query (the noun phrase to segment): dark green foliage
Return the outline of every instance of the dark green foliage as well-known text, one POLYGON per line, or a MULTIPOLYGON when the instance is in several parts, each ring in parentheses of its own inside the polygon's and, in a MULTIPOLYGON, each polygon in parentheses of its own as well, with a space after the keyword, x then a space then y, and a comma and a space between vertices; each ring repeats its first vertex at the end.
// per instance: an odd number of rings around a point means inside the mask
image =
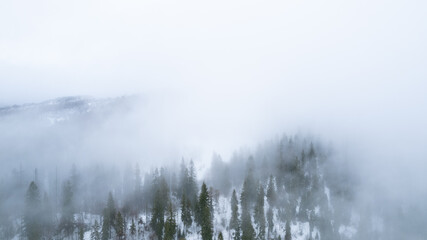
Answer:
POLYGON ((120 240, 124 240, 125 238, 126 231, 125 224, 124 220, 120 211, 118 211, 117 214, 115 227, 116 233, 117 238, 120 240))
POLYGON ((270 207, 267 212, 267 221, 268 231, 268 235, 269 237, 272 232, 274 227, 273 216, 273 209, 274 208, 270 207))
POLYGON ((254 211, 254 220, 257 227, 258 232, 257 239, 265 239, 265 232, 266 224, 264 210, 264 190, 262 186, 260 185, 258 189, 258 194, 256 203, 254 211))
POLYGON ((184 160, 182 160, 180 173, 179 178, 179 186, 178 188, 180 192, 179 195, 184 195, 190 200, 192 205, 195 206, 195 201, 197 201, 197 188, 196 175, 195 170, 194 163, 191 159, 190 164, 188 168, 185 164, 184 160))
POLYGON ((233 239, 236 240, 241 240, 241 230, 240 225, 238 225, 236 230, 234 231, 233 235, 233 239))
POLYGON ((239 227, 240 223, 239 222, 238 202, 236 192, 234 189, 232 194, 231 201, 231 209, 232 213, 230 221, 229 226, 230 229, 234 229, 236 232, 239 227))
POLYGON ((155 192, 153 199, 152 208, 152 214, 150 222, 150 225, 159 239, 162 239, 163 235, 164 219, 165 212, 167 204, 167 199, 169 199, 168 195, 169 191, 168 186, 164 177, 165 176, 158 176, 158 175, 154 177, 153 185, 153 189, 155 192))
POLYGON ((152 210, 152 214, 151 218, 150 225, 156 234, 159 239, 162 239, 164 222, 164 207, 162 203, 160 190, 157 190, 155 194, 152 210))
POLYGON ((241 238, 243 240, 251 240, 255 239, 255 231, 252 225, 249 202, 248 197, 248 191, 244 191, 248 189, 249 189, 247 182, 247 180, 245 180, 241 196, 242 217, 241 224, 241 229, 242 233, 241 238))
POLYGON ((54 234, 55 229, 54 216, 53 210, 47 194, 45 192, 42 204, 42 209, 43 213, 40 219, 41 223, 43 227, 43 236, 47 238, 52 238, 54 234))
POLYGON ((95 222, 92 228, 91 236, 91 240, 101 240, 100 228, 99 224, 97 220, 95 220, 95 222))
POLYGON ((130 229, 130 235, 134 238, 136 234, 136 227, 134 219, 132 217, 132 221, 129 231, 130 229))
POLYGON ((66 235, 64 236, 69 236, 73 234, 75 226, 74 214, 73 195, 73 186, 71 182, 70 181, 66 181, 63 187, 62 212, 59 229, 66 235))
MULTIPOLYGON (((111 192, 109 192, 109 194, 107 204, 107 211, 110 228, 110 229, 115 227, 116 219, 116 211, 115 202, 114 200, 111 192)), ((111 234, 110 232, 110 236, 111 238, 111 234)), ((110 231, 111 233, 111 230, 110 231)))
POLYGON ((191 204, 189 199, 187 199, 185 194, 184 193, 181 199, 181 219, 186 229, 191 226, 192 222, 191 211, 191 204))
POLYGON ((286 231, 284 240, 290 240, 292 239, 291 234, 290 220, 289 220, 287 221, 286 222, 285 231, 286 231))
POLYGON ((268 186, 267 193, 267 200, 270 206, 275 206, 276 202, 276 191, 274 183, 273 175, 270 175, 268 186))
POLYGON ((223 237, 222 232, 219 232, 218 236, 218 240, 223 240, 223 237))
POLYGON ((102 240, 108 240, 110 237, 110 223, 109 216, 107 208, 105 208, 103 212, 103 216, 102 233, 102 240))
POLYGON ((213 225, 211 215, 210 200, 211 202, 210 197, 205 183, 202 184, 201 192, 199 198, 199 203, 200 217, 202 237, 203 240, 212 240, 213 234, 213 225))
POLYGON ((257 187, 256 189, 257 184, 254 177, 254 160, 252 156, 248 159, 247 166, 247 172, 243 185, 241 196, 241 204, 244 205, 242 204, 248 205, 248 207, 254 203, 256 199, 257 193, 257 187))
POLYGON ((168 214, 167 219, 164 226, 164 240, 173 240, 175 235, 177 231, 177 226, 176 222, 175 217, 172 206, 172 203, 169 203, 168 210, 168 214))
POLYGON ((83 226, 82 224, 78 226, 78 232, 79 240, 84 240, 84 224, 83 226))
POLYGON ((37 240, 41 239, 42 235, 42 227, 39 220, 41 216, 41 210, 40 212, 41 203, 39 190, 35 182, 31 182, 27 191, 26 196, 26 201, 24 218, 24 222, 25 234, 29 240, 37 240))

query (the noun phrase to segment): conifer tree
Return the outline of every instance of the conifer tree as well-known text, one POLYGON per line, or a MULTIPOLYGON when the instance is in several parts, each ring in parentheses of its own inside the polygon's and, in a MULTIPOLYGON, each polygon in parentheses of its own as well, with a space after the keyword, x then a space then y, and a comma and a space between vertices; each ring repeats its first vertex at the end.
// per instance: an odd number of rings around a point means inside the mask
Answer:
POLYGON ((270 235, 272 232, 274 227, 273 216, 273 210, 271 206, 270 206, 267 212, 267 217, 268 233, 268 237, 270 240, 270 235))
POLYGON ((252 225, 250 210, 250 205, 248 197, 248 190, 247 182, 246 179, 243 185, 243 189, 241 195, 242 218, 241 223, 241 229, 242 233, 241 238, 243 240, 251 240, 255 239, 255 231, 252 225))
POLYGON ((276 202, 276 193, 273 176, 274 175, 270 175, 268 186, 267 193, 267 200, 270 206, 274 206, 276 202))
POLYGON ((55 225, 54 227, 53 215, 54 215, 52 207, 47 194, 45 191, 42 205, 42 209, 43 213, 40 220, 43 230, 43 236, 46 238, 53 238, 55 225))
POLYGON ((117 238, 120 240, 124 240, 125 238, 125 225, 124 220, 120 211, 119 210, 117 214, 115 227, 117 238))
POLYGON ((229 228, 234 230, 237 231, 237 228, 238 230, 240 224, 239 221, 238 203, 236 192, 234 189, 232 194, 231 201, 231 209, 232 213, 229 225, 229 228))
POLYGON ((109 194, 107 202, 107 211, 109 223, 109 235, 110 239, 112 235, 110 230, 115 228, 116 218, 116 213, 115 202, 114 200, 111 192, 109 192, 109 194))
POLYGON ((191 211, 191 204, 189 200, 190 199, 187 199, 185 194, 184 193, 181 199, 181 219, 184 224, 185 229, 186 229, 191 226, 192 222, 191 211))
POLYGON ((73 186, 71 182, 70 181, 66 181, 63 187, 62 211, 62 213, 60 223, 60 229, 67 237, 73 234, 75 226, 74 214, 73 195, 73 186))
POLYGON ((265 239, 265 232, 266 224, 264 210, 264 190, 261 184, 258 189, 258 194, 256 203, 254 211, 254 217, 255 225, 256 223, 258 229, 258 233, 257 238, 261 240, 265 239))
POLYGON ((164 236, 164 240, 173 240, 177 230, 177 226, 171 202, 170 201, 168 208, 168 216, 164 226, 165 229, 163 230, 165 231, 164 236))
POLYGON ((286 232, 284 240, 290 240, 292 239, 291 234, 290 220, 289 219, 286 223, 286 224, 285 228, 286 232))
POLYGON ((109 218, 108 209, 106 208, 104 208, 103 212, 103 216, 102 233, 102 240, 106 240, 110 239, 110 222, 109 218))
POLYGON ((135 240, 136 232, 136 227, 134 219, 132 217, 132 221, 129 231, 130 229, 130 234, 133 240, 134 238, 135 240))
POLYGON ((218 236, 218 240, 223 240, 223 237, 222 232, 219 232, 218 236))
POLYGON ((79 224, 78 228, 78 232, 79 240, 84 240, 84 225, 80 224, 79 224))
POLYGON ((29 240, 37 240, 41 239, 42 235, 42 227, 39 220, 41 216, 40 207, 41 203, 39 190, 35 182, 31 182, 27 191, 26 196, 26 202, 25 200, 26 206, 25 205, 24 223, 25 233, 28 239, 29 240))
POLYGON ((201 192, 199 198, 199 205, 201 226, 202 238, 204 240, 212 240, 213 234, 213 225, 211 215, 210 203, 210 199, 208 191, 205 183, 202 184, 201 192))
POLYGON ((91 240, 101 240, 101 235, 99 231, 100 227, 98 222, 96 219, 95 222, 92 228, 91 236, 91 240))
POLYGON ((157 189, 153 200, 152 214, 151 218, 150 225, 156 234, 158 238, 158 239, 162 239, 164 223, 164 209, 162 197, 160 190, 161 189, 157 189))
MULTIPOLYGON (((193 199, 197 201, 197 184, 196 180, 197 178, 194 165, 194 163, 191 159, 188 173, 188 182, 187 197, 188 195, 189 199, 193 199)), ((192 204, 194 204, 193 202, 192 204)))

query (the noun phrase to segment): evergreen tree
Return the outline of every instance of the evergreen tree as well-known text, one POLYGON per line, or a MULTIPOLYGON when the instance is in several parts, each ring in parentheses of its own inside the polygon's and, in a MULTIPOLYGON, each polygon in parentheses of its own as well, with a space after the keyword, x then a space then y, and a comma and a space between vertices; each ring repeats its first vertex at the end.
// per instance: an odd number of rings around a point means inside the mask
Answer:
POLYGON ((73 186, 71 182, 70 181, 66 181, 63 187, 62 212, 59 229, 64 233, 67 237, 73 234, 75 226, 74 214, 73 195, 73 186))
POLYGON ((267 193, 267 200, 270 206, 274 206, 276 202, 276 191, 273 179, 273 175, 270 175, 268 186, 267 193))
POLYGON ((136 214, 137 214, 141 211, 142 207, 142 183, 141 178, 139 165, 137 164, 135 165, 134 184, 134 203, 136 210, 136 214))
POLYGON ((117 238, 120 240, 124 240, 125 238, 125 225, 124 220, 120 211, 119 210, 117 214, 115 227, 117 238))
POLYGON ((55 229, 53 218, 53 210, 50 203, 47 193, 44 193, 44 196, 42 205, 42 209, 43 213, 41 217, 40 221, 43 227, 43 236, 44 236, 49 239, 50 238, 52 238, 54 234, 54 227, 55 229))
POLYGON ((172 205, 172 203, 169 203, 168 212, 168 216, 164 226, 164 232, 165 230, 164 236, 164 240, 173 240, 177 230, 177 226, 173 210, 172 205))
POLYGON ((256 223, 258 229, 258 233, 257 238, 261 240, 265 239, 265 232, 266 224, 264 210, 264 190, 262 186, 260 185, 258 189, 258 194, 256 203, 254 211, 254 217, 255 225, 256 223))
MULTIPOLYGON (((194 165, 194 163, 191 159, 188 172, 187 195, 189 198, 190 199, 194 199, 196 202, 197 200, 197 184, 196 180, 197 178, 194 165)), ((194 201, 192 204, 194 205, 194 201)))
POLYGON ((110 239, 110 222, 109 217, 108 210, 106 207, 103 211, 103 216, 102 233, 102 240, 106 240, 110 239))
POLYGON ((210 199, 208 191, 205 183, 202 184, 201 192, 199 198, 199 205, 200 215, 202 238, 204 240, 212 240, 213 234, 213 225, 211 216, 210 199))
POLYGON ((223 240, 223 237, 222 232, 219 232, 218 236, 218 240, 223 240))
POLYGON ((91 236, 91 240, 101 240, 101 235, 99 231, 100 227, 98 222, 96 219, 95 222, 92 228, 91 236))
POLYGON ((181 219, 186 229, 191 226, 192 222, 191 211, 191 204, 189 200, 190 199, 187 199, 185 194, 184 193, 181 199, 181 219))
POLYGON ((289 219, 286 223, 286 224, 285 228, 286 232, 284 240, 290 240, 292 239, 291 234, 290 220, 289 219))
POLYGON ((181 166, 180 165, 179 182, 179 191, 181 195, 185 195, 188 196, 188 191, 187 193, 188 185, 189 173, 184 161, 184 159, 182 159, 181 166))
POLYGON ((240 224, 239 221, 238 203, 236 192, 237 191, 233 190, 231 201, 231 209, 232 213, 229 225, 229 228, 234 230, 237 231, 237 228, 238 230, 240 224))
POLYGON ((241 240, 241 231, 240 224, 239 224, 233 234, 233 240, 241 240))
POLYGON ((246 179, 243 186, 243 189, 241 195, 242 218, 241 223, 241 228, 242 232, 241 239, 244 240, 254 240, 255 238, 255 231, 252 225, 250 210, 250 205, 248 195, 249 197, 248 191, 248 187, 246 179))
POLYGON ((270 206, 267 212, 267 217, 268 233, 268 238, 271 238, 269 237, 272 232, 274 227, 273 216, 273 208, 271 207, 270 206))
POLYGON ((84 225, 80 224, 79 224, 78 228, 78 232, 79 240, 84 240, 84 225))
POLYGON ((112 236, 111 229, 115 229, 116 217, 116 211, 115 202, 114 200, 111 192, 109 192, 107 203, 107 211, 109 227, 108 229, 109 231, 109 237, 111 238, 112 236))
POLYGON ((153 200, 152 214, 151 218, 150 225, 156 234, 158 238, 158 239, 162 239, 164 222, 164 209, 162 196, 160 190, 161 189, 157 189, 153 200))
POLYGON ((136 234, 136 227, 134 219, 132 217, 132 221, 129 231, 130 229, 130 234, 133 240, 135 238, 136 234))
POLYGON ((39 220, 41 216, 40 207, 41 203, 39 190, 35 182, 31 182, 27 191, 26 196, 26 202, 25 200, 26 206, 25 205, 24 223, 25 233, 28 239, 29 240, 37 240, 41 239, 42 233, 42 227, 39 220))

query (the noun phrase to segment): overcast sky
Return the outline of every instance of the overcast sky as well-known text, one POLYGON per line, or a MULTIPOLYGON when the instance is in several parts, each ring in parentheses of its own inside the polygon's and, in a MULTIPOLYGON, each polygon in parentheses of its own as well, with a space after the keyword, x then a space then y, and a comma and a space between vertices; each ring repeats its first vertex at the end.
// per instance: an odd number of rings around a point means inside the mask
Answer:
POLYGON ((250 145, 285 132, 308 131, 344 145, 357 142, 357 150, 376 166, 393 166, 391 170, 404 173, 405 179, 417 189, 424 187, 427 152, 427 2, 414 0, 342 1, 287 0, 281 1, 224 0, 206 1, 178 0, 100 1, 37 1, 0 1, 0 105, 41 101, 61 96, 86 95, 97 97, 111 97, 130 94, 143 94, 153 103, 153 113, 161 123, 156 126, 166 132, 178 127, 183 139, 208 150, 228 153, 237 146, 250 145))

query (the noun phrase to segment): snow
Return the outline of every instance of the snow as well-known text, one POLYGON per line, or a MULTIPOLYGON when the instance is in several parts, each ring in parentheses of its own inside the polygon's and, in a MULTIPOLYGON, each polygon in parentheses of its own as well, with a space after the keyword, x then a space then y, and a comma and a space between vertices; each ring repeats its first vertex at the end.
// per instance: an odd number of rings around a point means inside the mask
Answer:
POLYGON ((355 227, 351 226, 340 225, 338 232, 343 236, 347 238, 347 239, 351 239, 353 236, 357 231, 355 227))
POLYGON ((332 213, 334 209, 333 209, 330 199, 330 190, 325 184, 324 191, 327 197, 328 203, 328 207, 330 211, 331 209, 332 213))

